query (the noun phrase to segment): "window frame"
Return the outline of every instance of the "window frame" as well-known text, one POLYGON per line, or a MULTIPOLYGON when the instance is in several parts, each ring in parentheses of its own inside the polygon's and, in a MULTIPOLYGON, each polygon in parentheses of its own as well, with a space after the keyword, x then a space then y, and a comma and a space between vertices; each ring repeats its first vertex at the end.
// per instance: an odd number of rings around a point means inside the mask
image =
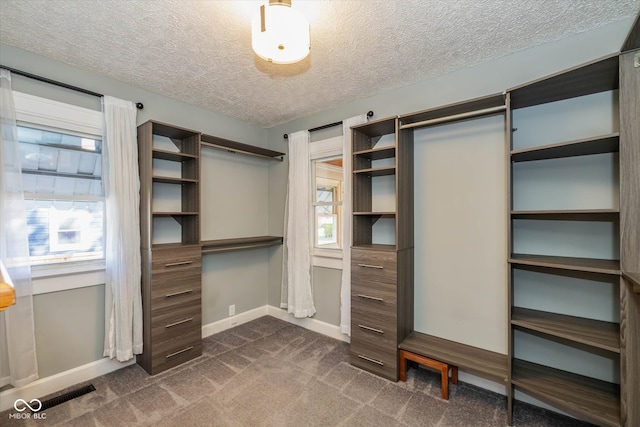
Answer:
MULTIPOLYGON (((65 131, 102 138, 103 132, 103 111, 93 110, 16 91, 13 92, 17 124, 27 126, 31 125, 43 129, 50 129, 56 131, 65 131)), ((79 261, 42 265, 31 266, 32 273, 33 293, 40 294, 105 284, 105 263, 104 259, 79 261)))
MULTIPOLYGON (((315 227, 315 181, 315 162, 321 160, 326 160, 338 158, 343 158, 343 165, 345 161, 343 157, 343 138, 342 135, 316 141, 310 143, 309 156, 311 175, 311 198, 309 202, 309 211, 312 237, 312 265, 320 267, 343 270, 344 242, 341 242, 341 248, 316 248, 315 245, 316 232, 315 227)), ((342 203, 348 195, 344 194, 344 169, 343 167, 342 203)), ((344 213, 342 210, 341 215, 342 215, 341 222, 349 219, 344 219, 344 213)), ((340 239, 342 238, 340 230, 340 239)))

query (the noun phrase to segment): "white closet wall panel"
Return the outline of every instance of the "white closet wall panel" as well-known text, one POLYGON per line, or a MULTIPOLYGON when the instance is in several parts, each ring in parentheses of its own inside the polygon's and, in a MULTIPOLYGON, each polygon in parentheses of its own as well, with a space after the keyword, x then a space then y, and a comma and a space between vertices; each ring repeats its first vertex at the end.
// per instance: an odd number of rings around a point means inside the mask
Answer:
POLYGON ((506 266, 507 252, 507 199, 505 154, 504 116, 494 116, 417 130, 415 134, 414 158, 415 162, 415 330, 470 345, 502 353, 507 353, 507 270, 506 266))

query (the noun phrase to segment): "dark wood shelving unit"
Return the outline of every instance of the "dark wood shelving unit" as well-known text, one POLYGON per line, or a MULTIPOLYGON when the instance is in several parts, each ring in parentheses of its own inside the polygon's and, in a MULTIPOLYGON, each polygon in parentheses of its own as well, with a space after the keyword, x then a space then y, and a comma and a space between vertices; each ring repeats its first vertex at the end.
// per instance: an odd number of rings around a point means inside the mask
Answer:
POLYGON ((514 359, 511 382, 521 389, 540 399, 551 403, 568 413, 595 424, 607 426, 621 426, 620 407, 620 389, 619 385, 583 376, 518 359, 514 359))
POLYGON ((201 242, 202 252, 204 254, 226 252, 259 248, 281 245, 283 242, 283 237, 279 236, 257 236, 255 237, 236 238, 226 239, 207 240, 201 242))
POLYGON ((554 220, 566 220, 589 221, 613 221, 619 218, 619 209, 576 209, 574 210, 515 210, 511 211, 511 215, 512 219, 554 220))
POLYGON ((358 151, 353 153, 353 155, 371 160, 379 160, 384 159, 391 158, 395 157, 395 146, 390 147, 384 147, 358 151))
POLYGON ((612 275, 620 275, 620 262, 617 260, 610 260, 585 258, 550 256, 544 255, 512 254, 508 261, 511 264, 515 266, 521 265, 566 270, 605 274, 612 275))
POLYGON ((364 175, 372 177, 393 175, 397 172, 395 166, 391 167, 382 167, 363 169, 354 170, 353 173, 357 175, 364 175))
POLYGON ((624 278, 631 282, 632 286, 634 292, 639 293, 640 293, 640 273, 628 272, 623 271, 622 274, 624 278))
POLYGON ((619 133, 618 132, 607 135, 564 142, 515 150, 511 150, 511 162, 522 162, 563 158, 598 154, 619 152, 619 133))
POLYGON ((535 310, 518 307, 514 307, 512 311, 511 324, 522 328, 539 332, 615 353, 620 353, 620 329, 619 324, 535 310))
POLYGON ((159 176, 153 176, 152 179, 153 182, 162 183, 173 184, 177 184, 198 183, 199 181, 198 179, 184 178, 171 177, 159 176))
POLYGON ((198 159, 198 155, 185 153, 171 151, 158 149, 152 149, 152 155, 154 159, 158 159, 172 161, 183 161, 191 159, 196 160, 198 159))
POLYGON ((204 134, 201 134, 201 144, 204 146, 229 152, 258 157, 269 160, 282 161, 285 153, 275 151, 259 147, 213 136, 204 134))

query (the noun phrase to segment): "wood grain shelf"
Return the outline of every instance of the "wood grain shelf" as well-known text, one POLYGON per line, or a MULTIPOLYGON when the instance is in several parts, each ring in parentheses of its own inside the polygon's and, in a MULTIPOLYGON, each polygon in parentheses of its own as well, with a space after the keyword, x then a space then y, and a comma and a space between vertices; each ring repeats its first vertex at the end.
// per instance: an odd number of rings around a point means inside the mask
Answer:
POLYGON ((511 151, 511 162, 521 162, 543 160, 598 154, 619 152, 619 132, 596 137, 570 141, 529 148, 520 149, 511 151))
POLYGON ((173 161, 183 161, 192 159, 197 160, 198 156, 194 154, 170 151, 166 150, 154 149, 152 151, 152 157, 155 159, 159 159, 173 161))
POLYGON ((275 161, 283 161, 284 153, 250 145, 205 134, 201 134, 200 138, 202 146, 208 147, 229 152, 252 156, 275 161))
POLYGON ((507 359, 507 355, 498 353, 418 332, 414 331, 400 343, 399 348, 417 354, 456 366, 460 369, 476 375, 503 382, 507 381, 508 374, 507 359))
POLYGON ((577 271, 616 275, 620 275, 620 262, 617 260, 611 260, 584 258, 566 257, 540 255, 518 254, 513 254, 507 261, 513 265, 521 265, 541 267, 577 271))
POLYGON ((201 244, 203 254, 217 253, 234 251, 267 247, 283 244, 283 237, 279 236, 256 236, 254 237, 235 238, 227 239, 222 239, 202 241, 201 244))
POLYGON ((200 181, 196 179, 183 178, 171 177, 157 176, 153 176, 152 181, 156 183, 179 184, 187 184, 192 183, 196 184, 200 181))
POLYGON ((428 109, 405 115, 400 116, 399 119, 402 127, 414 126, 419 127, 421 122, 463 115, 469 113, 503 107, 505 106, 505 99, 504 94, 500 93, 465 101, 428 109))
POLYGON ((383 135, 394 134, 396 131, 395 117, 389 117, 367 122, 360 125, 353 126, 352 129, 356 130, 360 133, 365 135, 369 137, 378 138, 383 135))
POLYGON ((615 353, 620 353, 620 324, 541 311, 517 307, 513 307, 511 324, 522 328, 539 332, 615 353))
POLYGON ((614 54, 596 60, 589 63, 577 66, 572 68, 507 90, 510 94, 511 109, 518 109, 601 92, 617 89, 619 85, 618 65, 619 61, 618 55, 614 54))
POLYGON ((376 148, 365 150, 361 150, 353 153, 353 155, 365 158, 371 160, 377 160, 390 158, 394 158, 396 150, 395 151, 395 146, 390 146, 388 147, 384 147, 376 148))
POLYGON ((549 403, 570 414, 595 424, 609 426, 617 426, 621 425, 620 412, 620 389, 619 385, 544 366, 514 358, 513 363, 512 383, 524 391, 541 400, 549 403))
POLYGON ((386 167, 373 168, 354 170, 353 172, 354 174, 363 175, 374 177, 379 176, 387 176, 396 174, 396 166, 386 167))
POLYGON ((152 212, 152 215, 155 216, 192 216, 199 215, 199 212, 187 212, 177 211, 173 212, 165 211, 160 211, 158 212, 152 212))
POLYGON ((613 221, 619 219, 619 209, 578 209, 574 210, 511 210, 511 219, 549 220, 567 220, 590 221, 613 221))
POLYGON ((353 212, 353 215, 358 216, 365 216, 380 217, 391 218, 395 218, 396 214, 395 212, 353 212))

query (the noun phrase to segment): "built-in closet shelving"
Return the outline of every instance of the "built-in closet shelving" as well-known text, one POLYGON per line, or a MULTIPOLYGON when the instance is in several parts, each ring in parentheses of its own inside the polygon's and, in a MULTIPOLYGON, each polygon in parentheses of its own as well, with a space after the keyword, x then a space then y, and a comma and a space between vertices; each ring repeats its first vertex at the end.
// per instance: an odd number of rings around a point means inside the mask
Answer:
POLYGON ((149 373, 153 375, 197 357, 202 353, 202 318, 201 295, 202 254, 206 254, 266 247, 282 244, 282 236, 261 236, 201 241, 200 232, 201 210, 201 148, 212 148, 268 160, 282 161, 283 153, 203 134, 199 132, 155 121, 148 121, 138 127, 138 142, 141 204, 140 209, 144 354, 138 356, 137 361, 149 373))
POLYGON ((413 175, 413 142, 412 135, 399 136, 396 117, 392 117, 352 127, 353 177, 353 240, 351 256, 352 285, 351 304, 352 308, 350 358, 352 364, 397 382, 399 376, 398 353, 398 344, 413 328, 413 193, 410 180, 413 175), (387 203, 380 203, 380 190, 384 187, 384 180, 393 180, 393 195, 386 194, 387 203))
MULTIPOLYGON (((630 414, 629 403, 639 404, 637 354, 629 351, 638 348, 639 330, 638 295, 632 293, 632 287, 621 278, 621 260, 616 247, 623 244, 620 218, 628 203, 637 204, 638 192, 632 195, 633 202, 621 194, 619 207, 608 205, 595 197, 594 205, 586 209, 582 201, 573 209, 571 188, 581 191, 580 184, 558 182, 569 187, 559 209, 549 209, 550 202, 539 209, 520 209, 515 206, 519 188, 526 188, 525 184, 513 185, 514 179, 543 181, 545 185, 554 185, 546 180, 548 171, 560 166, 558 159, 589 157, 584 168, 615 162, 613 170, 620 171, 619 180, 615 178, 609 192, 616 205, 620 188, 629 178, 622 165, 628 162, 622 148, 639 142, 626 139, 616 128, 612 132, 545 144, 548 132, 540 129, 538 146, 517 148, 519 125, 513 118, 518 110, 543 106, 609 91, 612 99, 625 89, 619 83, 619 56, 613 55, 509 90, 507 90, 513 129, 510 145, 510 249, 509 266, 510 334, 509 341, 510 385, 577 417, 599 425, 615 426, 638 424, 637 412, 630 414), (557 308, 558 299, 568 308, 586 291, 579 286, 558 296, 552 291, 540 291, 541 308, 517 306, 520 270, 543 274, 554 288, 557 277, 572 277, 613 287, 620 296, 619 320, 607 321, 560 312, 557 308), (555 222, 561 228, 582 227, 582 232, 602 246, 613 241, 612 258, 584 257, 584 248, 575 246, 559 256, 553 246, 530 253, 517 253, 516 247, 529 247, 519 235, 526 223, 545 230, 545 224, 555 222), (605 381, 584 372, 572 372, 552 366, 556 361, 543 357, 533 361, 538 356, 517 351, 519 340, 528 340, 530 335, 549 348, 541 348, 537 354, 578 350, 601 358, 602 370, 606 370, 610 363, 621 368, 612 381, 605 381), (538 175, 524 174, 520 165, 531 161, 538 175), (597 236, 596 227, 603 222, 609 231, 605 238, 597 236)), ((596 99, 584 102, 610 102, 608 114, 614 117, 631 106, 626 102, 596 99)), ((604 252, 599 247, 592 247, 594 253, 604 252)), ((612 304, 607 299, 601 305, 612 304)))

